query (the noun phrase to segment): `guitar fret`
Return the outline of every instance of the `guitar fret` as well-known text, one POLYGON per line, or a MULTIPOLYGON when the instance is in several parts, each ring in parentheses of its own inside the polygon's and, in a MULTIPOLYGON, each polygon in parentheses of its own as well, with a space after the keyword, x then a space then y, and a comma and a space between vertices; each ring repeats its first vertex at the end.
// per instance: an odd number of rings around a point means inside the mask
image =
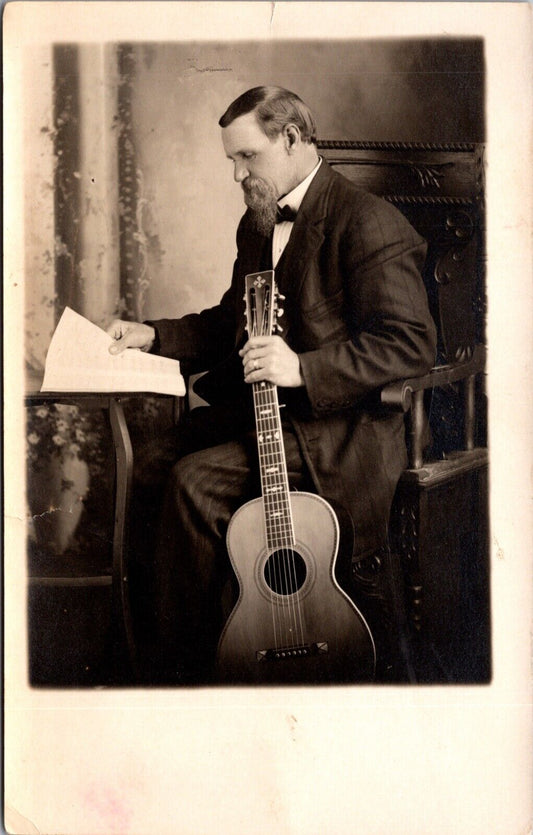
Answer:
POLYGON ((286 467, 284 457, 281 453, 272 453, 267 450, 259 456, 262 470, 266 472, 266 469, 273 467, 277 467, 279 472, 286 472, 286 467))
POLYGON ((266 500, 264 505, 265 513, 267 514, 273 512, 281 512, 289 518, 291 508, 288 499, 283 499, 280 501, 273 501, 274 496, 269 496, 269 499, 266 500))
MULTIPOLYGON (((263 507, 268 547, 287 547, 294 543, 294 535, 286 464, 277 388, 274 384, 263 381, 252 386, 255 416, 257 444, 263 499, 263 507)), ((268 309, 268 304, 274 296, 275 288, 271 287, 269 291, 264 290, 265 279, 262 273, 254 282, 253 290, 247 291, 248 319, 251 335, 259 335, 266 334, 270 327, 272 311, 268 309)))

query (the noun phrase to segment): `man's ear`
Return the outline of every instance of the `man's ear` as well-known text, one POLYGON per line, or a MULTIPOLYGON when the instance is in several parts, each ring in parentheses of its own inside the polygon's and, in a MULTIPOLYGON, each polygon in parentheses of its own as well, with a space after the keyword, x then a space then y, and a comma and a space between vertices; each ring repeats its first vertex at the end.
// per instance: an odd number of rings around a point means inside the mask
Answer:
POLYGON ((299 144, 301 140, 300 131, 298 127, 291 123, 286 125, 283 129, 283 133, 286 143, 287 149, 289 152, 296 149, 299 144))

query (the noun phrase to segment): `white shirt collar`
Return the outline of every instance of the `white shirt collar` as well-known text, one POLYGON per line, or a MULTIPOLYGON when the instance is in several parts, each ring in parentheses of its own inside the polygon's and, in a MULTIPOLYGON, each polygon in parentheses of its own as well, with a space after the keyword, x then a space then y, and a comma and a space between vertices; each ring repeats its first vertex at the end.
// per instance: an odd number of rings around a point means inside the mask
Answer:
POLYGON ((322 162, 322 158, 319 157, 318 163, 306 178, 290 192, 278 201, 278 206, 281 208, 287 205, 292 209, 297 212, 299 209, 306 193, 322 162))

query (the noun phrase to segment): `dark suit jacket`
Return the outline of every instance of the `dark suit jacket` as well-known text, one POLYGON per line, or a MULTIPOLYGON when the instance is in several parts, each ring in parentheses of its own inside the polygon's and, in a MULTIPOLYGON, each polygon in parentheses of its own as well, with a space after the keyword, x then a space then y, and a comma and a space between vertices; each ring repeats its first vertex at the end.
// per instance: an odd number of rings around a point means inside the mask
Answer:
MULTIPOLYGON (((355 553, 361 556, 385 543, 389 511, 397 481, 407 462, 403 416, 384 411, 379 402, 379 389, 392 380, 427 373, 434 361, 436 335, 420 273, 427 246, 399 211, 383 200, 358 189, 323 161, 307 192, 297 216, 289 242, 276 269, 276 280, 284 296, 283 337, 299 355, 306 388, 281 391, 318 493, 341 503, 349 510, 355 525, 355 553)), ((211 403, 230 398, 242 389, 242 363, 236 352, 244 340, 244 275, 267 268, 264 255, 269 243, 252 228, 248 211, 240 221, 237 236, 238 252, 231 285, 217 306, 178 320, 156 320, 161 353, 188 362, 193 370, 211 369, 196 385, 198 393, 211 403)))

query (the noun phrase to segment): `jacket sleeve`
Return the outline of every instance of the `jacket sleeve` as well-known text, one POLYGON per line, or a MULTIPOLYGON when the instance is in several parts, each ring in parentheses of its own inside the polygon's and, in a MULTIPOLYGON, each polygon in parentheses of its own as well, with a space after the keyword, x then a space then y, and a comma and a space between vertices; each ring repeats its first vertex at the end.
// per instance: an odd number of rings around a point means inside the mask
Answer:
POLYGON ((189 314, 178 319, 169 319, 151 320, 150 324, 156 328, 158 336, 158 351, 160 355, 176 359, 190 364, 191 370, 198 371, 205 370, 215 363, 220 354, 231 350, 235 331, 231 287, 224 295, 219 304, 198 313, 189 314))
POLYGON ((429 312, 426 293, 421 274, 426 252, 425 243, 398 210, 381 199, 366 194, 365 201, 350 213, 350 219, 338 240, 338 265, 342 272, 343 300, 342 316, 349 338, 327 343, 300 355, 301 371, 313 413, 317 417, 352 406, 393 380, 427 373, 434 363, 436 342, 436 329, 429 312))

